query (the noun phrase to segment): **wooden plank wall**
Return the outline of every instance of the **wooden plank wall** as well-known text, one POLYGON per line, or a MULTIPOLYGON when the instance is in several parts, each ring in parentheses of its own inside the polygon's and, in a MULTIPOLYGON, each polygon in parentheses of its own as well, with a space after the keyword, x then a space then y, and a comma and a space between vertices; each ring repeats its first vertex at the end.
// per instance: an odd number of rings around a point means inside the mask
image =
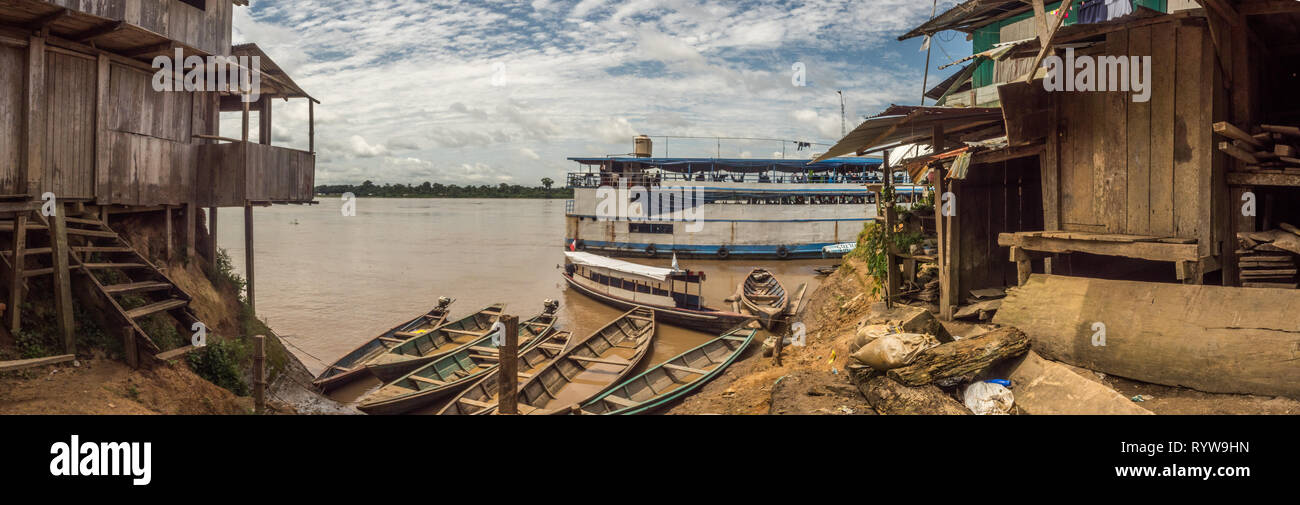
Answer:
POLYGON ((108 93, 106 142, 109 150, 108 164, 110 195, 108 203, 127 205, 180 205, 194 198, 194 170, 196 159, 195 147, 190 141, 194 118, 194 93, 180 91, 166 92, 154 91, 152 87, 153 74, 123 65, 111 64, 108 93))
POLYGON ((41 192, 51 191, 61 199, 92 199, 95 195, 95 116, 97 81, 97 59, 89 56, 46 51, 46 109, 48 113, 45 134, 41 192))
POLYGON ((250 144, 248 151, 247 199, 251 201, 311 201, 314 181, 314 156, 304 151, 259 144, 250 144))
POLYGON ((1040 161, 1038 155, 1008 161, 971 166, 967 179, 953 184, 953 190, 958 200, 958 214, 960 239, 958 302, 962 303, 972 289, 1011 286, 1018 284, 1015 264, 1008 261, 1009 249, 998 245, 997 236, 1002 233, 1043 230, 1043 216, 1040 161))
POLYGON ((123 21, 212 54, 229 54, 231 43, 231 30, 234 6, 230 0, 207 0, 205 9, 200 9, 175 0, 50 0, 50 3, 103 18, 123 21))
POLYGON ((1059 208, 1060 228, 1069 231, 1204 238, 1206 248, 1214 231, 1211 180, 1217 163, 1211 144, 1211 125, 1216 119, 1214 85, 1218 78, 1212 43, 1203 20, 1195 19, 1156 24, 1109 34, 1105 43, 1076 53, 1080 55, 1152 55, 1152 94, 1150 102, 1134 103, 1130 92, 1056 92, 1058 118, 1059 208))
POLYGON ((23 134, 24 114, 25 71, 27 64, 27 49, 0 43, 0 195, 16 195, 21 189, 20 178, 24 172, 21 168, 25 139, 23 134))

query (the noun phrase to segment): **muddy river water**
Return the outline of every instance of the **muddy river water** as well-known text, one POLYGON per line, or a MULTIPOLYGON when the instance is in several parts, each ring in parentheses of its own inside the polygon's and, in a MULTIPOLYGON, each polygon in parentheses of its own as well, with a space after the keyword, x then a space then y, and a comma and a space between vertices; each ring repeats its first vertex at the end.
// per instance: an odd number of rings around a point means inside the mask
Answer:
MULTIPOLYGON (((561 302, 557 327, 573 331, 576 339, 585 337, 622 313, 566 288, 560 274, 563 261, 564 200, 386 199, 357 199, 355 216, 342 216, 340 198, 320 197, 320 205, 256 208, 254 213, 257 309, 260 316, 283 337, 313 374, 367 339, 429 310, 440 296, 453 297, 450 319, 457 319, 493 303, 507 303, 506 312, 525 319, 540 312, 547 297, 561 302)), ((834 264, 835 260, 704 260, 679 258, 680 267, 706 272, 705 303, 721 309, 744 276, 757 265, 772 270, 791 292, 801 283, 808 283, 808 294, 818 286, 814 266, 834 264)), ((652 351, 640 368, 655 365, 710 339, 711 335, 661 324, 652 351)), ((227 250, 240 273, 244 274, 243 210, 236 208, 219 210, 218 246, 227 250)), ((332 394, 339 401, 352 402, 380 384, 377 380, 361 380, 332 394)), ((670 259, 632 259, 647 264, 669 266, 670 259)))

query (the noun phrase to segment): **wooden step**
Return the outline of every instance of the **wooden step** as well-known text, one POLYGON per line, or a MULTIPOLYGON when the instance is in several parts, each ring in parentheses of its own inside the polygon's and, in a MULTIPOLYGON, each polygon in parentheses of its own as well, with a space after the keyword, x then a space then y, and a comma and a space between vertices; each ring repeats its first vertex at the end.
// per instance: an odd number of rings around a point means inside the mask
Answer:
POLYGON ((110 294, 114 294, 132 292, 141 292, 167 290, 173 287, 170 283, 162 282, 132 282, 127 283, 104 286, 104 292, 110 294))
POLYGON ((156 313, 186 306, 189 302, 179 299, 169 299, 130 310, 125 313, 128 318, 135 319, 156 313))
POLYGON ((70 217, 64 217, 65 221, 69 223, 84 224, 90 225, 103 226, 103 222, 99 220, 93 219, 80 218, 70 217))
MULTIPOLYGON (((15 226, 13 220, 7 221, 0 221, 0 231, 13 231, 15 226)), ((49 228, 47 226, 29 221, 25 228, 28 230, 45 230, 49 228)))
MULTIPOLYGON (((30 248, 24 250, 24 255, 43 255, 52 254, 52 248, 46 247, 44 248, 30 248)), ((14 252, 10 250, 0 252, 0 255, 7 257, 12 257, 13 253, 14 252)))
POLYGON ((149 268, 149 265, 138 263, 87 263, 83 264, 86 269, 96 270, 101 269, 134 269, 149 268))
POLYGON ((73 252, 86 253, 126 253, 135 252, 133 248, 128 247, 112 246, 74 246, 70 248, 73 252))
MULTIPOLYGON (((27 269, 23 271, 23 277, 26 278, 53 274, 55 268, 51 267, 46 268, 32 269, 27 269)), ((69 271, 74 271, 80 269, 81 267, 77 265, 69 265, 69 271)))
POLYGON ((12 361, 0 361, 0 372, 7 372, 20 370, 71 361, 75 360, 75 355, 70 354, 68 355, 63 355, 31 359, 12 361))
POLYGON ((190 352, 199 348, 192 345, 188 345, 179 348, 157 354, 155 356, 158 360, 166 362, 180 357, 190 352))
POLYGON ((69 228, 65 231, 69 235, 77 235, 97 237, 115 238, 119 237, 116 233, 108 231, 69 228))

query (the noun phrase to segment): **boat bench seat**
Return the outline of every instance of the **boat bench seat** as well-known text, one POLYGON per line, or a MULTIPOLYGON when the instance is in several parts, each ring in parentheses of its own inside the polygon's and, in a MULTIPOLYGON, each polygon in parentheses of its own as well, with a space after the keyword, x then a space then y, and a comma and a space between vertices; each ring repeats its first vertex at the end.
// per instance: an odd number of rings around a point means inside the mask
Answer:
POLYGON ((611 394, 604 397, 603 400, 613 403, 622 407, 635 407, 639 405, 639 404, 625 398, 620 397, 616 395, 611 394))
POLYGON ((708 371, 700 369, 668 363, 666 363, 662 366, 665 368, 703 375, 708 373, 708 371))
POLYGON ((470 346, 468 350, 489 354, 499 354, 499 350, 498 348, 478 346, 470 346))
POLYGON ((446 384, 445 382, 416 375, 411 375, 409 378, 418 382, 422 382, 441 386, 446 384))
POLYGON ((570 355, 569 358, 578 361, 614 365, 626 367, 631 365, 631 363, 624 361, 619 361, 608 359, 587 357, 585 356, 570 355))
POLYGON ((490 408, 496 406, 496 404, 492 403, 483 402, 475 400, 464 398, 457 400, 462 403, 481 408, 490 408))

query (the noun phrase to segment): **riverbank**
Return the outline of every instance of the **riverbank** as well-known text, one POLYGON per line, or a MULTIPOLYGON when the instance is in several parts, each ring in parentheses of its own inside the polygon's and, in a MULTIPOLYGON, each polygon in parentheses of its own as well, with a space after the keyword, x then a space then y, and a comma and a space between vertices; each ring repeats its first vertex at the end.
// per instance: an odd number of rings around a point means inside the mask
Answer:
MULTIPOLYGON (((842 267, 827 278, 811 296, 802 320, 807 326, 807 346, 799 347, 787 346, 782 353, 782 365, 775 365, 772 358, 764 356, 758 344, 708 385, 663 413, 673 415, 723 414, 728 415, 872 415, 878 413, 845 371, 854 360, 850 357, 859 324, 880 317, 881 304, 872 292, 872 280, 866 273, 863 261, 846 257, 842 267)), ((1027 409, 1017 401, 1013 414, 1077 414, 1084 399, 1095 402, 1084 407, 1169 415, 1300 414, 1300 401, 1282 397, 1234 394, 1218 394, 1141 382, 1034 357, 1044 365, 1017 369, 1022 384, 1013 384, 1013 394, 1023 394, 1027 409)), ((993 331, 997 326, 956 321, 940 321, 950 335, 971 337, 993 331)), ((1012 360, 995 369, 1002 371, 1019 366, 1019 360, 1012 360)))
MULTIPOLYGON (((166 258, 164 237, 166 225, 160 214, 141 214, 115 218, 112 225, 135 249, 165 272, 168 278, 192 297, 188 308, 209 328, 208 347, 169 362, 133 369, 125 364, 121 341, 100 328, 77 299, 77 356, 75 361, 0 374, 0 414, 252 414, 254 401, 250 395, 252 378, 251 334, 267 335, 268 407, 269 413, 347 413, 351 411, 315 392, 310 386, 312 375, 267 325, 252 315, 240 299, 242 280, 231 269, 227 259, 214 267, 202 259, 166 258)), ((56 355, 57 343, 51 339, 52 326, 34 316, 18 338, 0 338, 15 344, 0 347, 0 360, 56 355)), ((210 238, 202 228, 196 238, 201 251, 210 238)), ((50 300, 28 299, 34 308, 50 305, 50 300)), ((189 343, 176 332, 168 339, 189 343)))

